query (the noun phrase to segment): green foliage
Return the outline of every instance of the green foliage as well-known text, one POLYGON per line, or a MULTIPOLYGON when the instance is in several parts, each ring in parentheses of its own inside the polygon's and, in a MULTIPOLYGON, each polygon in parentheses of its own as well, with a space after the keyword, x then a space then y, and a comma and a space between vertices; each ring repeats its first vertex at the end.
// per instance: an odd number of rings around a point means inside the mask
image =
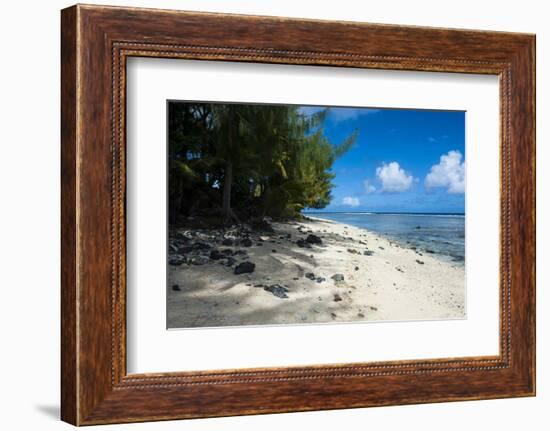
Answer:
POLYGON ((200 214, 237 215, 242 218, 270 216, 276 218, 290 218, 299 216, 304 208, 322 208, 330 203, 334 176, 331 170, 334 161, 350 149, 357 138, 357 131, 338 144, 330 142, 324 134, 322 126, 329 110, 322 110, 312 115, 304 115, 296 106, 270 105, 195 103, 171 102, 169 106, 169 208, 172 222, 177 221, 178 217, 200 214))

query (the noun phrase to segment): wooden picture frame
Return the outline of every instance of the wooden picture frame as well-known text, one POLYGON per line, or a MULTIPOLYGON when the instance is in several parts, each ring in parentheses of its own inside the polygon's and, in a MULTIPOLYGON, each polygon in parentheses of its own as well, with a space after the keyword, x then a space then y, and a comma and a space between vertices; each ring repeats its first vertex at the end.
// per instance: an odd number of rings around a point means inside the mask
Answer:
POLYGON ((110 7, 77 5, 62 11, 61 42, 62 232, 61 419, 75 425, 82 425, 360 407, 528 396, 535 395, 535 35, 399 26, 110 7), (125 272, 125 64, 130 56, 334 66, 381 69, 491 74, 500 76, 501 185, 500 254, 500 352, 498 356, 256 369, 128 375, 126 371, 125 272))

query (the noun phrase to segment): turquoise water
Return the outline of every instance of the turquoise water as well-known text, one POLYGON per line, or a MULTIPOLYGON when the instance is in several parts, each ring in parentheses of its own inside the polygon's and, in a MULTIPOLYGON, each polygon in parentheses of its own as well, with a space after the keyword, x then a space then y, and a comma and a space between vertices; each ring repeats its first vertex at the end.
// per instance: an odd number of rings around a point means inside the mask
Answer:
POLYGON ((325 219, 366 229, 408 247, 416 247, 420 252, 431 253, 455 262, 464 263, 465 253, 465 215, 449 214, 416 214, 374 213, 340 213, 308 212, 303 215, 325 219))

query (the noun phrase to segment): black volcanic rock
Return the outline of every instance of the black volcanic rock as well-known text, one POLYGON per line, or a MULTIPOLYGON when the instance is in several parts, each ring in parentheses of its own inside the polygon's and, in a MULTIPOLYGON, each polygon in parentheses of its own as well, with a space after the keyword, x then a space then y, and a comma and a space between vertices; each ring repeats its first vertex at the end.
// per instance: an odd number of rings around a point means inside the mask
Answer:
POLYGON ((299 246, 297 247, 306 248, 311 248, 311 244, 307 242, 303 239, 298 239, 296 243, 299 246))
POLYGON ((306 239, 307 242, 311 244, 318 244, 318 245, 322 244, 322 239, 318 236, 313 234, 309 234, 306 239))
POLYGON ((170 256, 169 254, 168 262, 169 264, 174 266, 178 266, 185 262, 185 258, 182 256, 178 254, 171 254, 170 256))
POLYGON ((284 299, 288 298, 287 294, 289 290, 285 287, 278 284, 272 284, 274 285, 266 286, 265 285, 264 290, 270 292, 275 296, 279 298, 284 299))
POLYGON ((253 244, 252 240, 250 238, 246 238, 241 241, 241 245, 245 247, 251 247, 253 244))
POLYGON ((234 274, 239 275, 239 274, 250 273, 254 272, 255 268, 255 264, 251 262, 246 261, 241 263, 236 266, 234 270, 234 274))
POLYGON ((209 256, 211 260, 219 260, 226 257, 226 255, 218 250, 216 249, 211 250, 211 251, 209 256))

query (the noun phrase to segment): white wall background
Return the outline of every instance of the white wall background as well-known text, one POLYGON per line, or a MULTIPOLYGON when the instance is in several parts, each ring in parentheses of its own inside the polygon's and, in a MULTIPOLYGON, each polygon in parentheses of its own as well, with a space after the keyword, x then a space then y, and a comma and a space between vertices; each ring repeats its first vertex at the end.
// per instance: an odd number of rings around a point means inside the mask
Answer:
MULTIPOLYGON (((59 169, 59 10, 72 4, 65 0, 3 2, 0 17, 2 60, 0 67, 0 237, 0 319, 1 323, 0 384, 0 428, 12 430, 22 429, 59 430, 71 427, 58 421, 59 400, 59 169)), ((550 276, 543 264, 549 260, 550 234, 544 220, 550 217, 549 197, 543 184, 550 184, 550 171, 543 168, 550 160, 548 145, 550 106, 550 30, 545 2, 536 0, 510 1, 506 0, 445 2, 434 0, 368 2, 341 0, 329 2, 288 0, 158 0, 102 1, 107 4, 357 21, 527 32, 537 33, 538 201, 538 397, 531 398, 259 416, 99 427, 95 429, 192 430, 248 430, 307 429, 330 430, 351 428, 464 431, 486 427, 499 430, 546 429, 550 423, 549 316, 550 297, 545 291, 550 276)))

